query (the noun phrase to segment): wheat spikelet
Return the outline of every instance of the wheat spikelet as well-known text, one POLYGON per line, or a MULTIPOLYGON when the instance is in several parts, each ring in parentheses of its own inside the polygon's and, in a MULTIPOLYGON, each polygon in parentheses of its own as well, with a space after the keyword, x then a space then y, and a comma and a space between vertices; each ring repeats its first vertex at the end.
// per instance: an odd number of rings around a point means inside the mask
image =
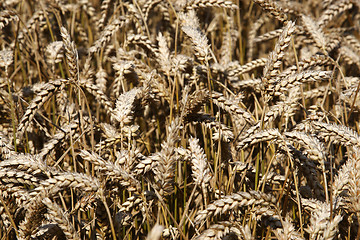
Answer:
POLYGON ((72 224, 69 220, 69 215, 64 212, 61 209, 58 205, 52 202, 49 198, 46 198, 42 200, 43 204, 47 207, 47 211, 50 216, 58 225, 65 235, 67 239, 78 239, 80 238, 76 231, 75 230, 72 224))
POLYGON ((351 46, 351 48, 355 50, 359 55, 360 53, 360 42, 357 38, 352 35, 347 35, 342 38, 346 41, 347 45, 351 46))
POLYGON ((327 40, 324 34, 320 28, 315 21, 311 19, 311 17, 304 15, 302 16, 302 20, 303 22, 305 27, 311 35, 319 48, 325 49, 326 43, 327 45, 327 40))
POLYGON ((299 95, 300 90, 299 87, 294 86, 296 87, 291 88, 290 91, 287 96, 281 95, 281 100, 276 103, 277 104, 270 107, 270 108, 265 114, 263 122, 264 122, 264 126, 269 126, 276 118, 280 117, 284 117, 285 119, 285 128, 287 128, 287 126, 290 120, 294 115, 299 107, 298 101, 300 100, 300 93, 299 95))
POLYGON ((73 209, 72 213, 77 211, 79 210, 85 212, 88 210, 93 209, 95 206, 96 208, 96 201, 98 200, 96 194, 92 193, 88 194, 87 194, 82 197, 79 200, 75 205, 73 209))
POLYGON ((43 161, 42 162, 40 157, 28 154, 13 154, 6 160, 4 160, 0 162, 0 168, 13 168, 14 170, 18 170, 23 171, 30 174, 34 176, 39 176, 43 175, 43 177, 48 174, 49 168, 43 161))
POLYGON ((177 239, 180 235, 179 230, 177 228, 170 225, 169 227, 164 229, 162 235, 162 237, 171 237, 177 239))
POLYGON ((137 194, 126 199, 126 201, 121 204, 121 207, 119 207, 119 211, 116 213, 115 220, 115 224, 119 226, 126 226, 131 224, 135 219, 135 215, 138 214, 138 209, 140 209, 148 206, 146 202, 148 201, 152 201, 156 196, 154 192, 147 191, 143 191, 143 196, 141 196, 137 194))
POLYGON ((121 130, 121 132, 118 132, 114 127, 109 124, 102 124, 101 127, 103 131, 103 135, 105 139, 99 142, 96 146, 96 150, 110 149, 114 147, 114 145, 119 144, 117 143, 126 144, 125 140, 132 137, 136 137, 138 132, 139 126, 135 125, 128 126, 124 126, 121 130))
POLYGON ((294 141, 306 148, 306 152, 310 159, 314 160, 315 161, 322 162, 327 159, 326 158, 325 154, 324 156, 325 148, 317 138, 310 136, 307 134, 301 132, 297 132, 295 131, 293 132, 288 132, 284 133, 285 137, 294 141))
POLYGON ((186 35, 188 35, 192 41, 195 52, 196 58, 197 56, 198 60, 207 62, 211 59, 210 52, 210 45, 208 45, 208 41, 206 37, 202 32, 198 30, 199 28, 199 23, 195 11, 191 10, 186 14, 180 15, 180 19, 182 20, 182 29, 186 35))
POLYGON ((300 73, 289 75, 275 82, 273 85, 269 86, 269 87, 268 91, 270 95, 279 95, 281 91, 282 92, 287 90, 295 85, 300 84, 304 82, 313 81, 326 80, 330 79, 331 75, 331 71, 322 71, 311 70, 307 71, 304 71, 300 73))
POLYGON ((226 142, 231 142, 234 138, 234 134, 232 130, 224 124, 219 122, 216 122, 215 119, 207 114, 200 113, 191 117, 192 123, 195 124, 199 122, 200 123, 207 128, 213 130, 213 136, 212 136, 214 140, 220 140, 226 142))
POLYGON ((307 99, 318 98, 323 96, 327 94, 328 96, 337 90, 334 88, 330 88, 329 90, 327 86, 322 86, 308 91, 306 91, 304 93, 304 98, 307 99))
POLYGON ((86 79, 80 79, 80 86, 84 87, 87 91, 93 95, 104 107, 107 113, 111 113, 113 109, 113 105, 105 93, 96 85, 86 79))
POLYGON ((281 8, 275 1, 271 0, 253 0, 254 2, 258 4, 265 10, 270 12, 270 14, 280 21, 284 22, 285 21, 289 18, 288 17, 285 13, 284 9, 281 8))
POLYGON ((37 22, 41 21, 44 17, 43 15, 43 11, 42 10, 39 10, 35 11, 29 20, 24 24, 25 26, 21 28, 21 29, 18 36, 20 44, 21 43, 23 43, 23 41, 27 34, 29 34, 29 30, 34 30, 37 22))
POLYGON ((46 51, 47 59, 48 63, 55 65, 55 63, 60 63, 63 57, 63 53, 64 43, 61 41, 56 41, 51 43, 46 47, 46 51))
MULTIPOLYGON (((349 105, 355 104, 353 105, 356 107, 360 106, 359 105, 359 99, 357 96, 354 100, 354 94, 356 94, 357 84, 352 84, 348 87, 349 88, 342 91, 339 97, 339 102, 346 103, 349 105)), ((345 81, 345 85, 346 83, 348 81, 345 81)))
POLYGON ((227 98, 220 93, 216 92, 212 92, 211 96, 213 100, 214 103, 225 110, 230 113, 235 117, 242 118, 246 120, 249 124, 254 125, 255 123, 253 116, 249 113, 238 106, 238 101, 234 100, 236 99, 227 98))
POLYGON ((272 31, 259 36, 255 37, 253 41, 256 43, 267 41, 280 36, 283 31, 283 29, 277 29, 272 31))
POLYGON ((260 132, 253 134, 243 139, 239 142, 237 143, 237 147, 238 149, 242 149, 260 142, 276 140, 281 138, 281 136, 280 132, 276 129, 271 129, 267 130, 261 131, 260 132))
POLYGON ((12 21, 18 21, 19 19, 15 12, 10 10, 3 10, 0 14, 0 29, 4 28, 7 25, 12 21))
POLYGON ((116 61, 113 65, 114 70, 116 70, 116 77, 114 81, 114 88, 113 92, 115 97, 118 98, 121 92, 121 89, 124 90, 124 83, 127 78, 127 76, 133 73, 134 71, 134 63, 130 61, 125 61, 119 60, 121 61, 116 61))
POLYGON ((138 187, 138 182, 130 173, 126 171, 117 163, 113 163, 109 161, 107 161, 101 158, 101 157, 94 153, 89 153, 88 151, 82 150, 80 154, 81 157, 86 160, 94 164, 95 165, 95 169, 100 172, 105 176, 107 176, 114 180, 115 180, 119 181, 122 186, 126 187, 131 186, 138 187))
POLYGON ((161 4, 162 1, 160 0, 151 0, 153 1, 149 1, 145 2, 142 8, 142 10, 145 14, 144 15, 144 21, 145 23, 148 22, 150 12, 156 5, 161 4))
POLYGON ((101 5, 101 17, 98 21, 98 28, 101 32, 102 31, 106 22, 112 7, 114 3, 114 1, 110 0, 104 0, 101 5))
POLYGON ((318 134, 318 135, 335 143, 340 144, 346 146, 358 146, 359 144, 360 139, 357 133, 356 133, 351 129, 345 126, 341 125, 323 123, 323 122, 314 121, 310 123, 312 124, 311 125, 318 134))
POLYGON ((321 66, 329 63, 329 59, 326 55, 320 54, 315 54, 308 58, 303 59, 297 64, 299 65, 294 65, 287 68, 281 73, 279 77, 281 78, 291 74, 295 74, 303 71, 308 70, 313 67, 317 66, 321 66))
POLYGON ((161 98, 163 98, 170 103, 171 101, 171 93, 168 88, 166 83, 164 83, 164 81, 162 77, 157 74, 156 74, 153 72, 151 72, 151 73, 143 75, 144 80, 148 82, 151 88, 151 92, 157 96, 161 98))
POLYGON ((354 50, 346 46, 341 46, 340 49, 340 53, 342 54, 343 58, 349 65, 354 64, 356 64, 360 69, 360 62, 359 64, 360 58, 360 56, 354 52, 354 50))
POLYGON ((233 27, 234 25, 233 21, 230 17, 228 18, 227 19, 229 28, 223 35, 222 39, 221 52, 220 50, 221 56, 219 62, 222 65, 227 65, 232 61, 233 51, 232 52, 233 47, 233 43, 236 39, 236 31, 233 27))
POLYGON ((334 193, 334 197, 337 197, 341 193, 345 193, 345 197, 344 202, 348 203, 344 207, 349 211, 355 213, 359 212, 360 210, 359 191, 360 193, 359 174, 360 163, 359 158, 359 149, 357 148, 349 153, 349 158, 338 175, 334 182, 335 190, 336 188, 336 193, 334 193))
POLYGON ((141 35, 137 35, 131 34, 133 35, 129 35, 127 39, 127 45, 135 45, 139 46, 145 50, 147 51, 147 53, 151 54, 154 56, 159 56, 159 51, 156 46, 152 44, 152 43, 148 38, 147 36, 141 35))
POLYGON ((231 86, 236 89, 240 89, 242 90, 248 88, 249 88, 258 93, 262 92, 261 91, 260 87, 261 83, 261 79, 259 78, 255 78, 257 79, 240 80, 242 81, 235 80, 231 81, 231 86))
POLYGON ((95 77, 96 75, 96 81, 95 79, 96 84, 100 91, 102 91, 104 93, 106 92, 107 86, 106 88, 107 82, 107 78, 108 76, 106 72, 103 68, 100 68, 96 74, 95 77))
POLYGON ((132 21, 135 25, 136 32, 142 34, 146 32, 147 32, 145 25, 146 22, 144 22, 144 15, 141 9, 140 5, 134 2, 134 3, 131 4, 127 3, 126 6, 128 8, 129 16, 132 20, 132 21))
POLYGON ((40 158, 42 159, 53 150, 56 146, 58 144, 63 140, 64 140, 67 135, 73 135, 75 134, 75 130, 78 128, 78 124, 74 123, 67 124, 69 125, 62 126, 61 130, 58 130, 51 139, 47 142, 46 143, 39 154, 40 158))
POLYGON ((31 197, 28 191, 24 185, 20 185, 13 183, 9 183, 5 185, 3 185, 0 189, 0 193, 4 200, 9 200, 19 205, 24 206, 29 200, 30 202, 31 197))
POLYGON ((38 226, 41 225, 42 219, 43 221, 43 216, 46 212, 46 207, 41 200, 48 196, 46 192, 40 192, 36 197, 32 198, 26 206, 25 205, 26 211, 25 216, 23 221, 19 223, 19 233, 20 239, 30 239, 30 237, 38 226))
POLYGON ((191 120, 191 115, 195 113, 195 114, 201 110, 202 106, 206 103, 209 98, 209 91, 206 89, 199 89, 201 90, 196 90, 187 98, 185 99, 184 97, 183 107, 183 111, 182 109, 185 118, 190 118, 191 120))
POLYGON ((186 4, 186 9, 189 10, 200 8, 211 7, 228 8, 232 9, 236 9, 238 8, 237 5, 233 4, 232 1, 220 0, 193 0, 186 4))
POLYGON ((60 190, 68 188, 72 188, 80 190, 87 192, 95 192, 99 189, 100 185, 99 181, 96 178, 88 176, 84 174, 77 173, 71 172, 64 172, 62 173, 60 172, 55 174, 50 178, 40 182, 40 185, 34 189, 33 195, 37 195, 40 192, 47 191, 50 197, 55 194, 60 190))
POLYGON ((87 59, 87 61, 89 61, 88 59, 91 59, 92 55, 93 54, 100 50, 100 49, 105 47, 105 45, 109 42, 112 35, 120 28, 125 24, 126 20, 125 18, 114 18, 109 25, 108 23, 104 30, 100 33, 99 37, 94 43, 92 47, 90 47, 89 51, 89 55, 87 59))
POLYGON ((200 224, 204 220, 213 216, 220 214, 225 214, 227 211, 236 209, 240 207, 244 207, 253 205, 264 206, 272 206, 276 201, 274 197, 270 195, 266 195, 266 194, 255 191, 251 191, 249 192, 242 192, 234 193, 231 195, 226 196, 218 200, 207 206, 205 210, 198 212, 195 218, 195 223, 200 224))
POLYGON ((307 231, 310 235, 310 238, 313 239, 320 237, 326 239, 333 239, 335 236, 338 230, 338 225, 342 218, 340 214, 337 214, 331 218, 330 217, 330 204, 327 203, 317 202, 317 206, 315 210, 313 211, 312 212, 310 220, 310 224, 307 229, 307 231))
POLYGON ((56 79, 58 80, 51 81, 43 85, 40 92, 38 93, 36 97, 32 100, 23 116, 20 121, 18 128, 18 132, 20 136, 22 136, 29 126, 31 122, 35 116, 36 112, 41 108, 43 104, 49 100, 53 94, 59 90, 61 90, 65 85, 66 80, 62 79, 56 79))
MULTIPOLYGON (((309 159, 299 151, 294 149, 290 149, 291 153, 294 157, 296 159, 300 162, 298 162, 301 170, 301 174, 306 178, 306 181, 307 185, 311 187, 312 195, 309 196, 322 200, 325 200, 326 195, 325 194, 325 190, 322 184, 318 174, 318 167, 313 161, 309 159)), ((323 171, 323 176, 325 176, 324 165, 322 162, 321 165, 323 171)))
POLYGON ((48 223, 50 224, 43 224, 43 225, 38 227, 37 232, 31 236, 32 238, 45 239, 50 239, 56 237, 63 237, 64 235, 63 231, 61 229, 58 225, 53 223, 48 223))
POLYGON ((209 240, 211 239, 218 240, 223 239, 225 236, 232 232, 232 224, 229 222, 224 221, 222 222, 217 223, 219 224, 214 224, 209 227, 209 228, 205 230, 199 235, 194 239, 198 240, 203 239, 209 240))
POLYGON ((323 12, 318 21, 318 23, 320 27, 324 27, 326 25, 337 15, 351 8, 352 8, 353 4, 348 0, 339 0, 341 1, 337 1, 332 4, 323 12))
POLYGON ((323 2, 322 0, 321 6, 323 10, 329 7, 329 5, 333 4, 334 2, 334 0, 324 0, 323 2))
POLYGON ((162 150, 151 157, 153 161, 155 161, 158 163, 154 169, 152 169, 155 175, 154 177, 158 186, 160 194, 166 194, 170 193, 173 189, 174 175, 174 170, 175 164, 179 157, 176 155, 174 150, 175 144, 178 140, 178 136, 181 126, 180 118, 175 118, 171 124, 168 129, 168 133, 166 141, 161 144, 162 150))
POLYGON ((340 36, 336 34, 327 34, 326 36, 328 40, 325 50, 327 52, 329 52, 333 51, 333 50, 338 48, 341 44, 341 40, 342 40, 341 36, 340 36))
POLYGON ((9 229, 10 227, 11 229, 11 222, 9 218, 6 214, 5 208, 4 207, 0 207, 0 220, 3 226, 9 229))
POLYGON ((354 163, 354 158, 351 158, 351 160, 348 160, 341 168, 338 172, 338 173, 334 178, 334 180, 332 186, 332 195, 333 199, 335 199, 342 195, 342 194, 348 190, 350 171, 350 169, 354 167, 353 165, 354 163))
POLYGON ((278 3, 283 10, 283 11, 292 15, 296 15, 294 16, 297 17, 305 12, 311 11, 310 10, 309 6, 305 6, 298 2, 294 1, 289 1, 285 2, 279 1, 276 3, 278 3))
POLYGON ((66 28, 65 27, 61 27, 61 35, 63 43, 64 43, 65 51, 67 62, 69 69, 69 75, 70 73, 69 79, 74 81, 78 81, 79 77, 79 71, 78 54, 77 50, 73 41, 71 41, 71 38, 66 28))
POLYGON ((55 64, 61 62, 63 57, 63 55, 64 45, 62 41, 57 41, 50 43, 46 48, 46 53, 47 57, 46 60, 49 65, 51 65, 53 75, 55 72, 55 64))
POLYGON ((158 60, 162 69, 163 69, 165 73, 169 74, 171 70, 171 66, 170 53, 169 49, 167 45, 167 42, 164 36, 160 33, 159 33, 157 37, 159 48, 159 54, 158 56, 159 60, 158 60))
POLYGON ((177 71, 184 72, 188 68, 191 63, 192 66, 192 61, 190 57, 180 54, 178 54, 172 58, 172 71, 177 72, 177 71))
POLYGON ((20 184, 25 184, 29 186, 38 186, 40 180, 32 175, 25 172, 14 169, 6 168, 0 168, 0 181, 5 185, 9 183, 20 184))
MULTIPOLYGON (((246 164, 242 162, 234 162, 234 165, 233 170, 237 173, 241 174, 245 172, 247 178, 252 179, 256 174, 256 169, 254 166, 250 164, 246 164)), ((271 171, 269 171, 266 175, 260 174, 259 173, 259 178, 261 178, 260 182, 259 180, 259 185, 261 185, 265 183, 278 184, 282 184, 285 182, 285 178, 281 175, 271 171)))
POLYGON ((122 211, 126 211, 128 212, 133 208, 138 205, 143 201, 140 197, 141 196, 134 195, 134 196, 127 198, 126 201, 124 201, 121 205, 121 207, 119 211, 121 212, 122 211))
POLYGON ((253 53, 255 41, 254 40, 257 34, 258 29, 267 21, 270 19, 268 17, 264 15, 259 18, 254 22, 253 22, 250 30, 248 34, 248 43, 247 45, 249 49, 249 51, 247 55, 247 60, 250 61, 253 59, 253 53))
POLYGON ((116 107, 112 112, 112 117, 118 122, 119 122, 121 127, 122 127, 130 123, 131 124, 133 111, 132 112, 134 102, 137 96, 137 94, 139 94, 141 90, 137 88, 133 88, 133 89, 120 95, 116 102, 116 107))
POLYGON ((194 179, 195 184, 201 185, 203 188, 207 186, 212 177, 210 168, 203 149, 202 150, 198 144, 198 139, 193 138, 189 138, 189 146, 192 156, 191 160, 192 162, 192 175, 194 179))
MULTIPOLYGON (((305 153, 308 157, 310 159, 314 161, 316 161, 320 163, 322 168, 323 174, 325 180, 324 180, 326 183, 326 171, 325 167, 326 155, 324 154, 325 150, 325 148, 323 144, 319 142, 317 138, 301 132, 297 132, 293 131, 294 132, 288 132, 284 133, 284 136, 288 139, 290 139, 298 143, 305 148, 305 153)), ((316 178, 316 173, 314 173, 310 171, 309 176, 309 177, 315 179, 313 180, 316 180, 309 184, 311 185, 318 182, 316 178)), ((319 196, 319 192, 315 192, 317 193, 315 194, 319 196)), ((326 198, 328 198, 327 192, 326 193, 326 198)), ((327 184, 324 185, 326 185, 326 189, 325 190, 327 191, 327 184)), ((307 173, 307 170, 303 171, 307 173)))
POLYGON ((278 228, 275 230, 273 230, 274 233, 277 238, 277 239, 281 240, 290 239, 297 239, 299 240, 304 239, 298 231, 296 231, 296 230, 292 223, 287 219, 286 219, 280 224, 282 224, 282 228, 278 228))
POLYGON ((290 42, 292 33, 294 32, 295 26, 293 22, 289 21, 285 27, 282 33, 279 38, 278 42, 275 46, 274 51, 269 54, 267 63, 264 68, 262 80, 262 83, 266 89, 269 84, 271 90, 271 84, 270 79, 275 77, 278 73, 280 67, 285 53, 284 52, 290 42))
POLYGON ((10 144, 10 140, 5 136, 1 133, 0 134, 0 159, 5 160, 12 156, 14 153, 14 147, 10 144))
POLYGON ((240 76, 240 75, 248 72, 253 70, 253 69, 264 66, 266 64, 267 60, 266 58, 259 58, 261 59, 256 59, 244 65, 240 65, 235 68, 236 69, 232 68, 228 70, 228 74, 229 78, 236 76, 240 76))

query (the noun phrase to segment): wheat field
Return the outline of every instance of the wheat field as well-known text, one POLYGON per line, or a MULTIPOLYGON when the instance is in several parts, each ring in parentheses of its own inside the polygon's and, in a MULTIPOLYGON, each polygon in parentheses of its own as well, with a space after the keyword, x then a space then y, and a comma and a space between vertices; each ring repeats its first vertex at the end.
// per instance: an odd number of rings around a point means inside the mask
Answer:
POLYGON ((229 240, 244 239, 360 239, 360 1, 356 0, 177 0, 1 0, 0 8, 0 239, 128 239, 184 239, 225 239, 229 240))

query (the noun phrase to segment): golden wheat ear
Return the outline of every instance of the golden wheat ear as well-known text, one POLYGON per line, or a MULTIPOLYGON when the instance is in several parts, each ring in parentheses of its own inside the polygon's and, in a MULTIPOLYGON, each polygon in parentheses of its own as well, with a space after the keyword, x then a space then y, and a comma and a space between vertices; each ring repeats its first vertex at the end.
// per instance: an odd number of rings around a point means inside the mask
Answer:
POLYGON ((62 40, 64 44, 65 52, 69 73, 69 80, 76 81, 78 81, 79 77, 79 65, 78 52, 75 46, 75 44, 71 39, 70 35, 65 27, 61 27, 60 30, 61 30, 61 34, 62 40))
POLYGON ((58 79, 49 82, 43 85, 40 90, 36 97, 31 101, 29 105, 21 119, 18 128, 18 134, 21 139, 23 135, 27 129, 30 125, 35 116, 36 112, 58 91, 61 91, 65 86, 67 81, 64 79, 58 79))
POLYGON ((49 216, 49 218, 57 224, 62 231, 64 235, 65 235, 67 239, 80 239, 80 237, 74 227, 70 220, 70 216, 65 212, 62 209, 58 204, 52 202, 49 198, 46 198, 42 200, 43 204, 47 207, 47 212, 49 216))
POLYGON ((204 210, 198 212, 195 218, 195 223, 199 224, 206 219, 220 214, 224 214, 229 211, 242 207, 246 207, 254 204, 256 206, 262 206, 263 210, 262 214, 271 216, 276 214, 272 208, 276 202, 275 198, 273 196, 258 192, 254 191, 249 192, 242 192, 234 193, 231 195, 225 196, 220 199, 215 201, 211 204, 204 210))

